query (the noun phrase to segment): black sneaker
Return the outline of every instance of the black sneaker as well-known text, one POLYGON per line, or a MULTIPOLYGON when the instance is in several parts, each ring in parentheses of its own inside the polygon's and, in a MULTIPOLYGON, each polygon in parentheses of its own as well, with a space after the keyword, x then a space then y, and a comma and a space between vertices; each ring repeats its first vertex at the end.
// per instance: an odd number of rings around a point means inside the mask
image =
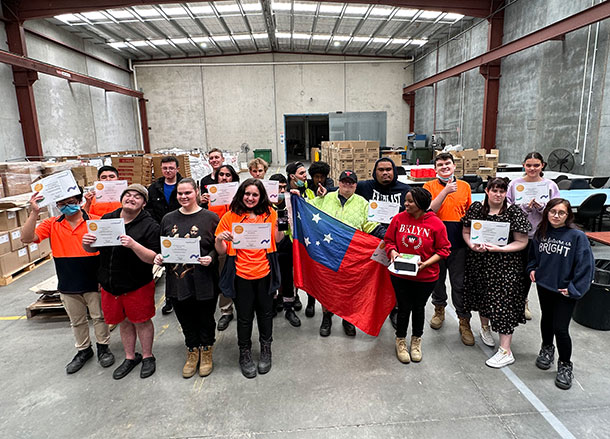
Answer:
POLYGON ((142 361, 142 365, 140 373, 140 377, 144 379, 145 378, 147 378, 151 376, 155 373, 156 369, 156 359, 153 355, 152 357, 143 358, 142 361))
POLYGON ((162 313, 163 315, 167 315, 173 312, 173 306, 170 299, 166 299, 165 304, 162 309, 162 313))
POLYGON ((573 362, 566 362, 559 360, 558 363, 558 368, 555 383, 557 387, 566 390, 571 388, 573 379, 573 362))
POLYGON ((233 314, 223 314, 220 318, 218 322, 217 327, 218 331, 223 331, 227 329, 231 320, 233 319, 233 314))
POLYGON ((294 302, 293 307, 295 311, 300 311, 302 308, 303 307, 298 293, 295 293, 295 298, 294 302))
POLYGON ((346 335, 351 337, 355 337, 356 333, 356 330, 354 325, 349 322, 345 320, 343 320, 342 323, 344 331, 346 335))
POLYGON ((314 317, 315 313, 315 298, 312 296, 308 296, 308 301, 305 312, 306 317, 310 317, 308 318, 314 317))
POLYGON ((114 356, 110 350, 107 344, 103 344, 97 343, 97 355, 98 361, 102 367, 106 368, 114 364, 115 360, 114 356))
POLYGON ((328 312, 324 312, 322 321, 319 332, 321 337, 325 337, 329 336, 331 332, 332 322, 332 316, 333 314, 328 312))
POLYGON ((113 379, 117 380, 121 379, 128 375, 142 360, 142 355, 139 353, 135 353, 135 359, 125 359, 118 368, 115 369, 113 373, 113 379))
POLYGON ((72 374, 80 370, 88 360, 92 358, 94 354, 93 350, 90 345, 88 348, 78 351, 70 363, 66 366, 66 370, 67 374, 72 374))
POLYGON ((550 368, 554 361, 554 353, 555 349, 554 345, 549 345, 545 346, 543 345, 540 350, 539 354, 536 360, 536 365, 539 369, 546 370, 550 368))
POLYGON ((285 310, 285 317, 293 327, 297 327, 301 326, 301 321, 292 308, 285 310))
POLYGON ((257 373, 257 368, 255 364, 252 359, 251 351, 250 349, 240 348, 239 364, 241 369, 242 374, 247 378, 252 378, 256 377, 257 373))

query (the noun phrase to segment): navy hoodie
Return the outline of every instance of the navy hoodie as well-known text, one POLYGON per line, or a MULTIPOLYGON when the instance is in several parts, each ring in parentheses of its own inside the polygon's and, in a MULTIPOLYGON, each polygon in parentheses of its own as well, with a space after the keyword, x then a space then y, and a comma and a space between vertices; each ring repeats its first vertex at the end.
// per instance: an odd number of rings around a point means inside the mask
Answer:
POLYGON ((363 197, 368 201, 375 200, 391 202, 400 204, 400 211, 404 211, 405 194, 411 190, 410 186, 404 183, 399 182, 396 167, 393 161, 387 158, 382 158, 377 160, 373 169, 372 174, 373 179, 358 182, 355 193, 363 197), (394 177, 392 181, 389 185, 383 185, 376 180, 376 169, 380 161, 387 161, 392 164, 394 177))
POLYGON ((535 279, 537 284, 548 290, 556 291, 567 287, 570 298, 579 299, 587 293, 593 283, 595 264, 594 257, 586 235, 580 230, 569 228, 564 226, 556 229, 551 227, 547 230, 547 236, 542 239, 534 238, 530 247, 529 263, 527 268, 528 274, 535 269, 535 279))

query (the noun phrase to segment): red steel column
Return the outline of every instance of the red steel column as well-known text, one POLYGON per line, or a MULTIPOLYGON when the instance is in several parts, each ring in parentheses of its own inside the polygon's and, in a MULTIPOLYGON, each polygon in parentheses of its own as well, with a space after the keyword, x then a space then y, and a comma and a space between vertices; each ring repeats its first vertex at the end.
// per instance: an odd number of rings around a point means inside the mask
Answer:
POLYGON ((415 92, 413 92, 409 93, 403 94, 403 99, 409 106, 409 133, 415 132, 414 131, 415 106, 415 92))
POLYGON ((142 134, 143 148, 145 153, 150 153, 150 149, 149 128, 147 119, 146 104, 146 99, 142 98, 139 98, 138 101, 140 113, 140 118, 142 134))
MULTIPOLYGON (((501 75, 501 60, 499 59, 481 66, 479 70, 485 79, 484 94, 481 147, 489 151, 495 147, 496 143, 497 119, 498 111, 499 89, 499 82, 501 75)), ((504 16, 503 11, 488 19, 488 45, 487 50, 489 51, 502 45, 504 16)), ((503 2, 493 1, 491 6, 495 6, 503 2)))
MULTIPOLYGON (((12 66, 17 100, 20 116, 26 156, 38 159, 42 157, 43 153, 37 114, 33 88, 33 84, 38 78, 37 72, 29 70, 20 67, 12 66)), ((27 56, 27 50, 24 30, 22 24, 18 22, 8 22, 6 26, 7 39, 9 51, 22 56, 27 56)))

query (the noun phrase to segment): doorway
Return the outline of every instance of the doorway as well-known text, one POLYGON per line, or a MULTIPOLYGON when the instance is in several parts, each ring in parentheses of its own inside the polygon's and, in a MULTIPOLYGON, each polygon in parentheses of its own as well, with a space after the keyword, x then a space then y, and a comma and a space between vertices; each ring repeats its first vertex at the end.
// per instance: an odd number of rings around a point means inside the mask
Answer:
POLYGON ((316 147, 320 148, 321 142, 329 140, 329 119, 328 114, 311 114, 307 115, 284 115, 285 125, 286 153, 286 163, 302 160, 311 160, 311 156, 310 149, 316 147))

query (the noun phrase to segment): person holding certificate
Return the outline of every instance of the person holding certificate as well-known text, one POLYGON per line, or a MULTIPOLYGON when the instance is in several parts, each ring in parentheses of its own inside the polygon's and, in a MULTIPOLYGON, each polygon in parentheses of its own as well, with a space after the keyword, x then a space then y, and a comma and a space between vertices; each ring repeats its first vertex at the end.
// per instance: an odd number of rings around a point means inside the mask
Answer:
POLYGON ((113 373, 113 378, 119 380, 128 375, 141 362, 140 378, 147 378, 154 374, 156 369, 156 361, 152 351, 154 336, 154 326, 152 320, 155 314, 155 284, 153 280, 152 268, 153 260, 160 250, 159 225, 145 208, 148 198, 148 190, 140 184, 131 184, 122 192, 120 199, 123 207, 103 216, 102 219, 124 219, 125 234, 120 236, 121 246, 92 247, 97 239, 94 233, 86 233, 82 238, 82 248, 89 253, 100 252, 100 263, 97 279, 101 285, 102 305, 105 321, 109 324, 120 324, 120 333, 125 353, 125 360, 113 373), (138 338, 142 348, 142 354, 135 351, 138 338))
MULTIPOLYGON (((233 307, 233 302, 231 298, 225 296, 216 284, 218 292, 218 304, 221 314, 217 327, 218 331, 223 331, 227 329, 231 320, 234 318, 233 307)), ((215 170, 214 184, 222 184, 240 181, 239 176, 232 165, 222 165, 215 170)), ((210 194, 205 186, 201 186, 201 196, 200 200, 204 208, 207 207, 208 210, 217 214, 220 218, 231 209, 229 204, 212 206, 209 204, 210 200, 210 194)), ((226 255, 219 255, 218 260, 218 269, 221 271, 224 266, 226 255)))
MULTIPOLYGON (((544 178, 543 170, 546 165, 542 155, 537 152, 530 152, 525 157, 523 164, 525 175, 510 182, 508 187, 507 198, 509 203, 518 205, 527 216, 532 228, 528 234, 528 245, 524 252, 528 254, 535 231, 542 219, 542 214, 549 200, 560 197, 559 189, 554 181, 544 178)), ((532 283, 526 275, 524 286, 527 297, 532 283)), ((527 301, 526 299, 525 312, 525 316, 528 320, 532 318, 527 301)))
POLYGON ((385 249, 388 257, 392 262, 402 253, 421 256, 416 276, 391 273, 391 279, 395 292, 398 308, 395 347, 398 360, 403 363, 418 362, 422 359, 421 341, 425 317, 425 307, 439 276, 439 261, 450 256, 450 244, 445 226, 435 213, 429 210, 432 199, 431 195, 426 189, 414 187, 405 195, 405 210, 393 218, 384 237, 385 249), (412 334, 409 353, 406 340, 409 319, 412 314, 412 334))
POLYGON ((208 376, 213 370, 212 356, 215 339, 215 323, 214 316, 216 301, 217 254, 214 247, 214 233, 219 221, 218 215, 199 206, 198 202, 199 196, 195 180, 191 178, 184 178, 177 184, 177 199, 181 206, 178 210, 165 214, 160 225, 160 232, 162 239, 161 253, 156 255, 154 261, 158 266, 164 263, 164 252, 167 245, 163 237, 182 238, 199 238, 199 245, 197 263, 192 263, 190 257, 181 263, 166 264, 167 273, 165 293, 167 299, 171 301, 184 336, 187 349, 186 361, 182 371, 183 378, 190 378, 198 371, 200 376, 208 376))
MULTIPOLYGON (((101 216, 107 213, 109 213, 121 207, 120 201, 98 201, 96 198, 95 192, 88 192, 84 195, 85 203, 82 209, 91 214, 101 216)), ((97 172, 98 180, 101 182, 109 181, 114 182, 119 180, 119 174, 117 169, 111 166, 101 166, 97 172)))
POLYGON ((531 281, 536 283, 542 316, 540 325, 542 340, 542 345, 535 363, 538 368, 548 370, 554 362, 555 347, 553 341, 557 342, 558 360, 555 383, 557 387, 566 390, 570 388, 573 380, 572 341, 569 332, 569 327, 576 301, 582 298, 589 290, 594 279, 595 261, 587 236, 573 226, 574 216, 569 201, 561 198, 555 198, 548 202, 530 248, 529 261, 527 269, 531 281))
POLYGON ((515 327, 526 322, 524 313, 526 296, 524 290, 523 251, 527 245, 527 234, 531 227, 524 212, 516 206, 507 204, 507 180, 500 178, 491 178, 487 184, 484 202, 474 202, 468 210, 462 220, 462 232, 464 240, 468 246, 464 280, 464 308, 469 312, 478 310, 481 324, 480 337, 486 346, 494 347, 495 343, 491 330, 500 333, 500 345, 496 354, 486 361, 486 365, 493 368, 500 368, 514 363, 514 357, 511 351, 511 342, 515 327), (482 222, 509 223, 508 236, 496 236, 488 231, 483 230, 482 222), (480 240, 480 235, 485 235, 493 242, 504 242, 504 245, 474 242, 480 240), (471 225, 475 235, 471 232, 471 225))
POLYGON ((282 239, 283 235, 277 228, 277 214, 269 202, 264 185, 259 179, 249 178, 241 184, 230 206, 230 210, 221 219, 216 231, 215 247, 219 254, 227 254, 227 259, 221 276, 220 287, 224 294, 233 298, 237 313, 237 329, 239 352, 239 362, 242 374, 248 378, 255 378, 257 369, 252 359, 251 342, 254 315, 256 311, 260 344, 260 357, 257 373, 265 374, 271 369, 272 363, 271 349, 273 318, 273 296, 280 285, 279 266, 275 242, 282 239))

